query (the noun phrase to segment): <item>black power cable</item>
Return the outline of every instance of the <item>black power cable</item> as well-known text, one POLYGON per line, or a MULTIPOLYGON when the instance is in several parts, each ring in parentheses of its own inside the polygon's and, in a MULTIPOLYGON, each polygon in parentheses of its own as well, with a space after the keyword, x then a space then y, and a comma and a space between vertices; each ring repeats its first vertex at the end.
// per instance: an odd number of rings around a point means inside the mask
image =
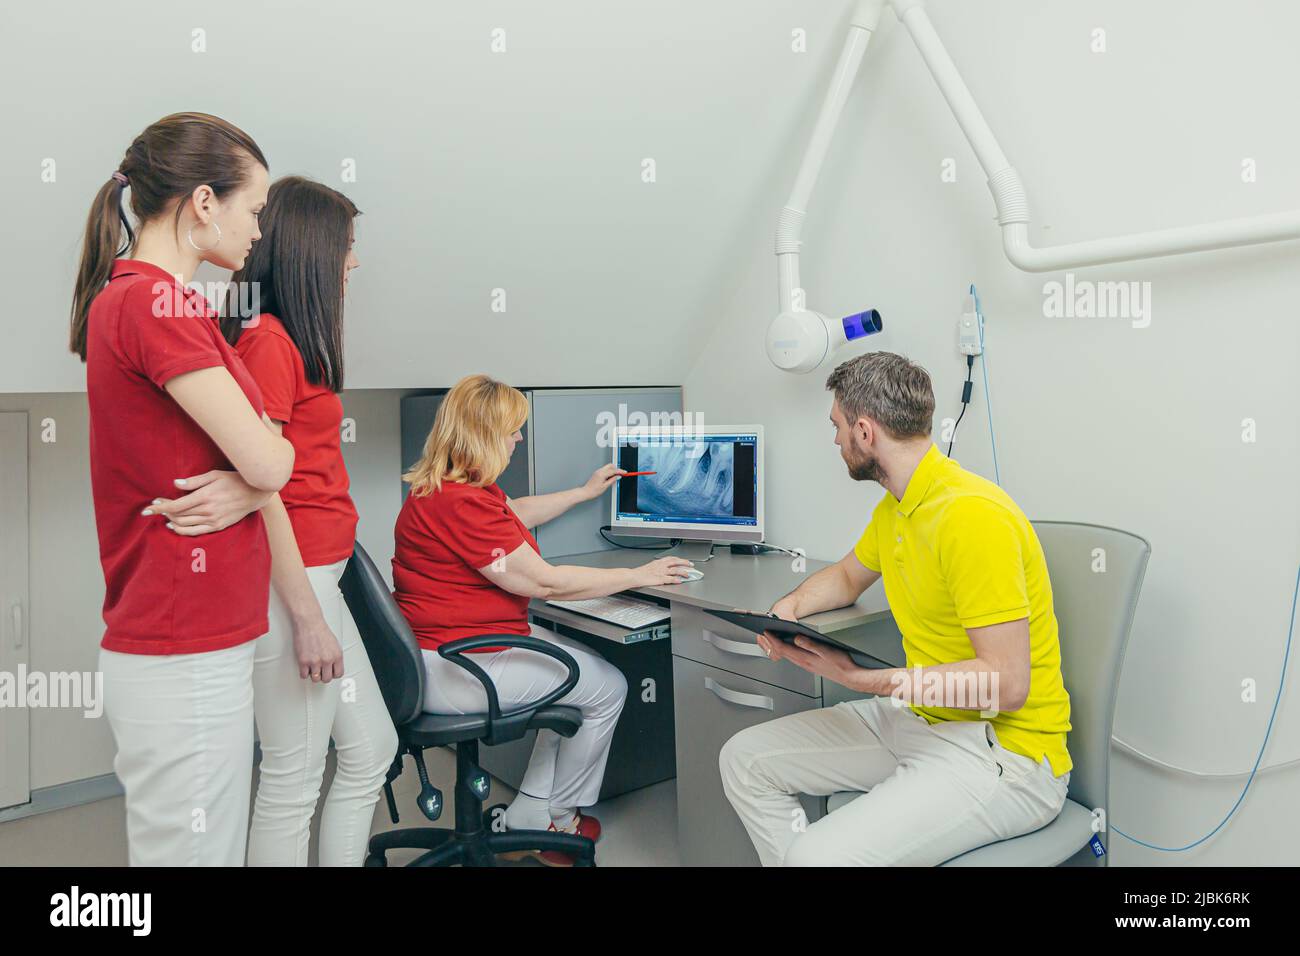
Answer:
POLYGON ((972 396, 973 385, 972 381, 974 356, 967 354, 968 374, 964 384, 962 396, 962 407, 953 429, 948 446, 947 454, 950 458, 955 438, 956 432, 972 396))
POLYGON ((612 530, 612 526, 608 525, 600 526, 599 532, 603 539, 619 548, 634 550, 663 550, 667 547, 674 547, 681 543, 681 539, 677 538, 664 538, 670 543, 666 546, 662 544, 644 546, 640 545, 625 545, 618 542, 609 537, 606 532, 612 530))

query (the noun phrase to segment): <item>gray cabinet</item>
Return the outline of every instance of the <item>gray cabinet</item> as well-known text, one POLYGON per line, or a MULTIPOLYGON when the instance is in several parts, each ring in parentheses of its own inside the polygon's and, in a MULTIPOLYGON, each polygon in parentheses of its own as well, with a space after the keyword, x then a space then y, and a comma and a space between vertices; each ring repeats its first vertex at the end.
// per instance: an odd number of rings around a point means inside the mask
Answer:
MULTIPOLYGON (((811 674, 785 661, 772 662, 758 648, 754 634, 683 601, 671 602, 677 768, 678 836, 683 865, 757 865, 758 859, 748 835, 722 791, 718 754, 728 739, 741 730, 780 717, 867 696, 811 674)), ((903 662, 901 637, 890 615, 871 615, 867 620, 840 628, 833 622, 839 612, 830 612, 819 626, 835 632, 838 638, 895 667, 903 662)), ((826 813, 825 797, 800 796, 809 824, 826 813)), ((770 593, 785 593, 768 585, 770 593)), ((758 566, 749 564, 748 569, 755 574, 758 566)), ((726 579, 718 573, 712 580, 726 579)))
MULTIPOLYGON (((808 696, 675 655, 673 662, 677 767, 678 841, 683 866, 753 866, 759 864, 751 840, 722 790, 718 754, 728 739, 747 727, 822 706, 820 698, 808 696)), ((802 798, 809 823, 823 814, 822 800, 802 798)))
MULTIPOLYGON (((28 421, 26 412, 0 413, 0 673, 13 675, 30 665, 28 528, 29 523, 28 470, 28 421)), ((0 706, 0 809, 30 802, 30 712, 28 707, 0 706)), ((18 684, 17 693, 25 693, 27 688, 18 684)))
MULTIPOLYGON (((677 764, 678 840, 683 865, 716 866, 747 866, 759 864, 751 840, 722 791, 718 755, 725 742, 744 728, 823 706, 823 680, 787 662, 772 662, 761 652, 752 633, 683 602, 672 603, 672 636, 677 764)), ((800 797, 809 824, 825 814, 824 798, 800 797)))
MULTIPOLYGON (((546 494, 582 485, 596 468, 613 461, 612 433, 615 424, 641 424, 635 419, 644 415, 647 424, 679 424, 682 408, 681 389, 677 387, 646 388, 536 389, 532 392, 534 441, 534 489, 536 494, 546 494)), ((610 495, 606 494, 597 499, 579 505, 541 527, 535 534, 543 558, 597 551, 613 547, 601 537, 599 528, 610 523, 610 495)))
POLYGON ((672 628, 673 654, 794 691, 809 697, 821 698, 822 693, 821 678, 786 661, 773 662, 764 655, 752 632, 710 614, 699 608, 676 602, 672 605, 672 628))

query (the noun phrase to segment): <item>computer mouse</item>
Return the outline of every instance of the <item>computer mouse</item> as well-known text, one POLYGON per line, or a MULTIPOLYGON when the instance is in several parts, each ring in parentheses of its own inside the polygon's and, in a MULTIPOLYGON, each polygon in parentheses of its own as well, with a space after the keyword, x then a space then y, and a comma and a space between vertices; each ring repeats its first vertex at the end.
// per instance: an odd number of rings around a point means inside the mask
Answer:
POLYGON ((693 582, 702 579, 704 575, 702 571, 692 567, 685 570, 683 577, 683 582, 693 582))

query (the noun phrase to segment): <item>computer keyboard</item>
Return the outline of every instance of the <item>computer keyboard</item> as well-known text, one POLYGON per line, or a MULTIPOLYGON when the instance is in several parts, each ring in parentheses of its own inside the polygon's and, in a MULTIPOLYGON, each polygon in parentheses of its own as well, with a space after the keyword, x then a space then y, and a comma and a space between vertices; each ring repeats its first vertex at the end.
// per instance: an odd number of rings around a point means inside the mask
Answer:
POLYGON ((630 630, 638 630, 666 620, 670 617, 669 609, 650 602, 622 596, 609 596, 584 600, 549 600, 545 603, 599 619, 630 630))

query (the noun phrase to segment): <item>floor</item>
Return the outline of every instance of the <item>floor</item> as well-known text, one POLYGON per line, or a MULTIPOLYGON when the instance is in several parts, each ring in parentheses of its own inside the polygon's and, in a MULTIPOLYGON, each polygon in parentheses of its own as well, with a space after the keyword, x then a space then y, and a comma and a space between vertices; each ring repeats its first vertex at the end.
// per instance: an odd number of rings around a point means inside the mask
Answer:
MULTIPOLYGON (((0 824, 0 866, 124 866, 128 862, 123 799, 118 797, 84 805, 45 813, 0 824)), ((674 781, 670 780, 614 798, 590 809, 601 821, 603 834, 596 854, 599 866, 679 866, 676 832, 676 797, 674 781)), ((454 819, 453 794, 455 755, 444 747, 425 752, 430 779, 443 793, 447 803, 439 822, 430 825, 416 807, 418 780, 411 761, 393 786, 402 822, 392 825, 382 795, 377 805, 372 833, 416 825, 450 826, 454 819)), ((486 806, 509 802, 515 792, 495 779, 486 806)), ((396 866, 415 858, 421 850, 390 852, 389 864, 396 866)), ((310 865, 316 865, 316 829, 314 825, 310 865)), ((333 758, 331 753, 323 793, 333 776, 333 758)), ((507 865, 540 866, 536 861, 527 860, 507 865)))

